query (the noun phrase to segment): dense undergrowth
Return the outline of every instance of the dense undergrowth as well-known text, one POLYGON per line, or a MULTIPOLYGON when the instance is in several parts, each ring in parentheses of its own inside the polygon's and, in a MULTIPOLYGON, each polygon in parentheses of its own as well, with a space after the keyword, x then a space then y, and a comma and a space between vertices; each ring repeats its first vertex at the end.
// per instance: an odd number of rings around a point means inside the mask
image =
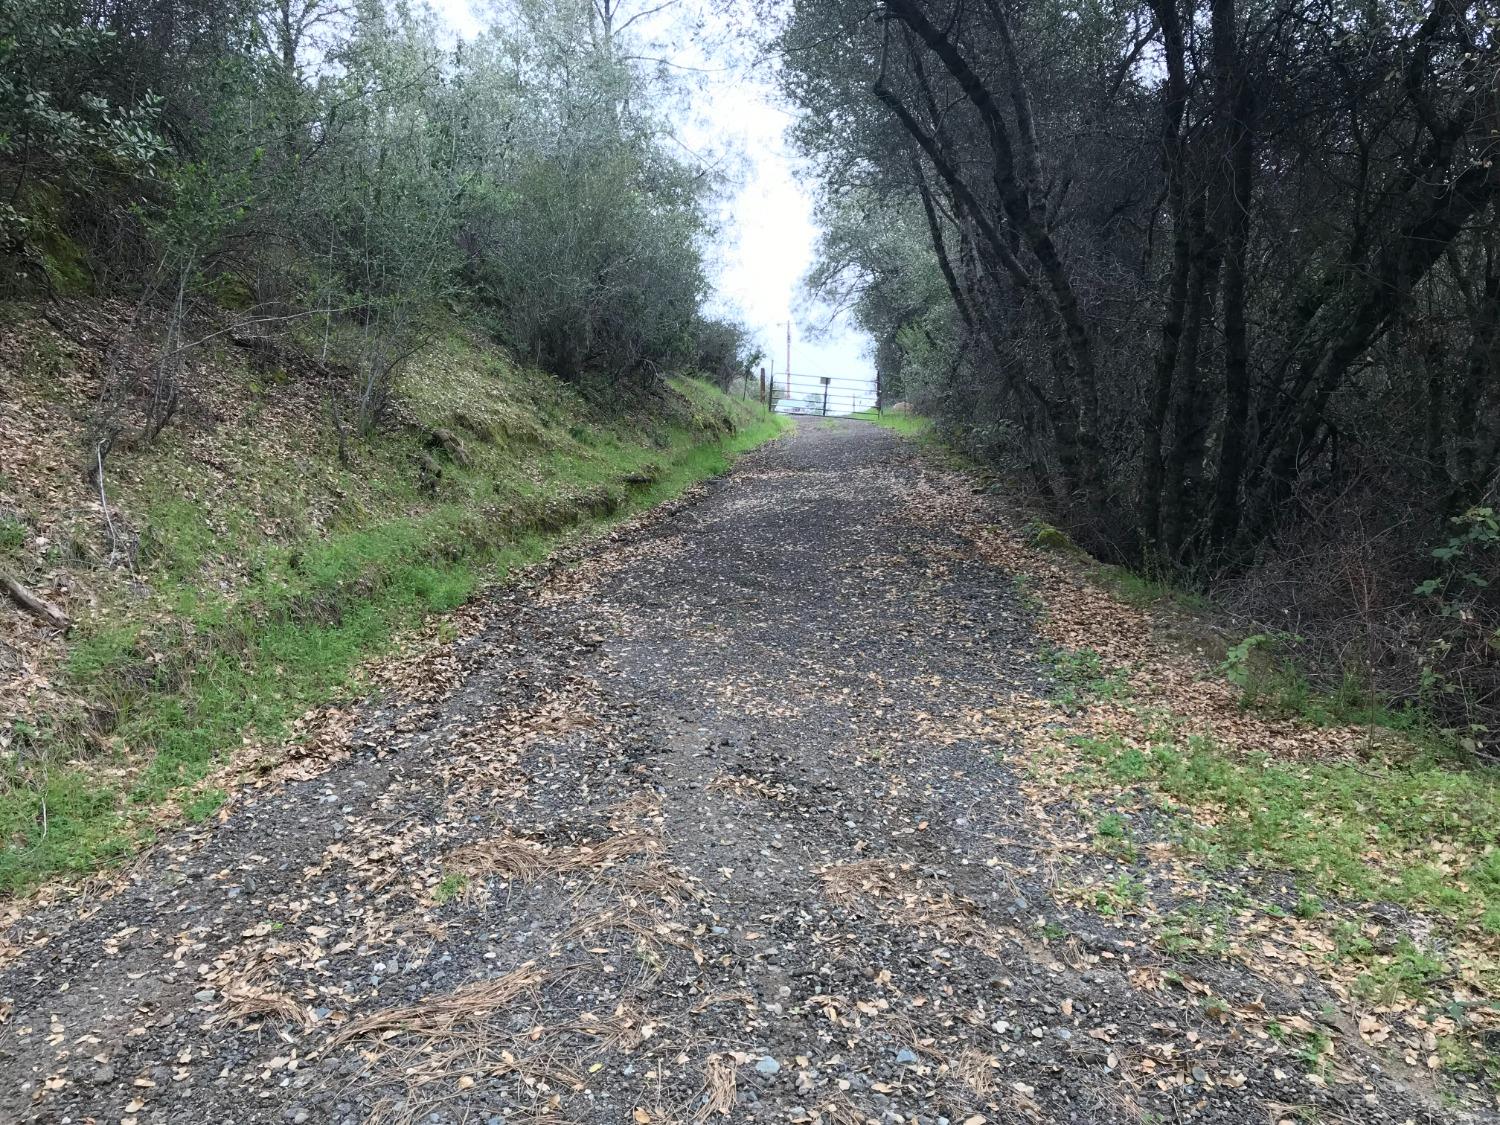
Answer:
MULTIPOLYGON (((224 795, 200 783, 242 738, 278 739, 306 709, 355 689, 360 664, 421 618, 459 605, 480 586, 545 556, 563 535, 648 507, 725 468, 734 454, 779 433, 782 420, 690 378, 670 379, 632 407, 604 409, 569 384, 514 366, 498 352, 455 333, 416 359, 399 387, 398 419, 355 447, 349 465, 340 465, 331 428, 313 399, 297 403, 277 371, 253 370, 226 353, 214 367, 224 380, 205 396, 225 422, 168 429, 157 443, 114 454, 110 467, 111 500, 130 559, 100 560, 98 515, 48 503, 41 483, 0 476, 0 507, 7 511, 0 557, 6 568, 71 592, 79 620, 67 644, 38 657, 54 689, 45 702, 16 717, 0 772, 0 892, 16 893, 60 872, 85 872, 139 847, 174 803, 190 820, 210 816, 224 795)), ((22 363, 20 400, 45 421, 78 412, 69 388, 25 377, 39 366, 22 363)), ((70 460, 68 425, 54 425, 58 458, 70 460)))
MULTIPOLYGON (((1307 658, 1324 650, 1303 636, 1276 629, 1229 609, 1210 593, 1181 584, 1159 574, 1097 560, 1082 549, 1063 530, 1035 517, 1027 528, 1032 545, 1076 558, 1091 580, 1126 605, 1143 610, 1170 610, 1187 629, 1192 644, 1211 655, 1218 671, 1241 691, 1244 707, 1321 726, 1365 726, 1399 734, 1426 753, 1447 758, 1456 764, 1494 765, 1494 758, 1478 752, 1489 733, 1483 728, 1443 723, 1453 713, 1430 705, 1424 697, 1387 695, 1348 660, 1325 668, 1307 658)), ((1010 492, 1010 484, 929 418, 917 414, 886 414, 866 419, 921 442, 932 455, 983 480, 987 486, 1010 492)))

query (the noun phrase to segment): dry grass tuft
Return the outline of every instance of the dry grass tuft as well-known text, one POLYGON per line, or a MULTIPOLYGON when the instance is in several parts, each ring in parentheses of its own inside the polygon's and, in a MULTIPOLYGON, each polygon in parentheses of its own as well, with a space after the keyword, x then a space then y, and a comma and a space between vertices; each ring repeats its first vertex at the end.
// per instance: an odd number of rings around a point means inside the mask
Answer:
POLYGON ((644 863, 620 870, 614 880, 622 890, 632 891, 641 896, 655 896, 672 910, 680 909, 685 903, 701 901, 704 894, 693 881, 678 868, 659 858, 651 858, 644 863))
POLYGON ((429 1037, 449 1036, 466 1026, 480 1024, 493 1013, 512 1004, 521 996, 534 993, 538 985, 551 974, 529 962, 515 970, 495 979, 465 985, 452 993, 424 999, 412 1004, 383 1010, 350 1022, 333 1039, 330 1045, 335 1046, 366 1036, 388 1032, 429 1037))
POLYGON ((856 906, 862 896, 890 892, 900 874, 900 866, 884 859, 866 859, 826 867, 819 873, 827 893, 836 904, 846 907, 856 906))
POLYGON ((884 921, 913 926, 930 926, 951 938, 985 952, 998 952, 1004 943, 1004 934, 984 920, 976 904, 934 884, 923 876, 910 864, 899 864, 885 859, 868 859, 827 866, 819 873, 828 896, 833 902, 846 908, 855 908, 866 898, 873 900, 884 921))
POLYGON ((445 866, 464 871, 468 874, 494 874, 510 880, 529 881, 540 877, 547 872, 550 858, 545 848, 537 842, 509 835, 501 835, 466 845, 452 854, 445 866))
POLYGON ((432 1118, 434 1108, 469 1096, 482 1078, 518 1078, 520 1087, 540 1103, 532 1116, 507 1118, 511 1121, 545 1121, 552 1125, 569 1125, 569 1119, 557 1115, 554 1090, 565 1087, 578 1088, 583 1084, 579 1075, 545 1053, 526 1054, 485 1043, 459 1039, 450 1049, 435 1051, 424 1048, 398 1051, 382 1058, 377 1066, 367 1070, 362 1080, 375 1083, 387 1076, 397 1078, 404 1088, 400 1096, 386 1096, 376 1103, 366 1121, 368 1125, 412 1125, 432 1118))
POLYGON ((663 814, 659 795, 645 791, 639 791, 614 804, 609 810, 610 823, 618 829, 623 825, 644 820, 660 818, 663 814))
POLYGON ((819 1120, 830 1125, 866 1125, 872 1118, 858 1109, 845 1097, 841 1095, 818 1107, 819 1120))
POLYGON ((766 800, 777 801, 785 801, 789 794, 784 786, 775 785, 758 778, 746 774, 726 775, 721 774, 704 787, 709 791, 731 793, 738 796, 754 795, 766 800))
POLYGON ((737 1076, 733 1060, 724 1054, 710 1055, 705 1068, 705 1080, 704 1103, 694 1115, 694 1122, 701 1122, 716 1114, 728 1117, 736 1102, 737 1076))
POLYGON ((701 1014, 711 1007, 719 1004, 730 1003, 740 1003, 745 1005, 748 1011, 754 1011, 758 1006, 754 996, 746 990, 735 990, 731 991, 710 993, 704 996, 694 1004, 691 1010, 693 1014, 701 1014))
POLYGON ((950 1074, 961 1082, 979 1099, 987 1099, 995 1087, 995 1077, 994 1068, 997 1062, 993 1057, 973 1047, 965 1047, 949 1064, 950 1074))
POLYGON ((466 845, 452 853, 445 865, 474 876, 497 875, 510 880, 525 882, 548 876, 560 876, 579 871, 602 871, 637 856, 653 856, 662 850, 660 837, 642 831, 627 831, 588 845, 549 847, 539 842, 508 834, 500 835, 466 845))
POLYGON ((666 921, 635 898, 624 898, 613 904, 603 906, 580 918, 570 927, 565 936, 571 940, 580 940, 611 932, 623 933, 633 940, 638 950, 658 962, 671 946, 684 949, 701 962, 703 955, 687 935, 687 927, 680 923, 666 921))
POLYGON ((311 1021, 305 1007, 289 995, 260 980, 248 980, 229 986, 224 993, 224 1002, 209 1020, 211 1026, 240 1025, 257 1021, 268 1020, 305 1027, 311 1021))
POLYGON ((1027 1121, 1040 1123, 1046 1120, 1041 1107, 1030 1095, 1023 1091, 1013 1087, 1006 1091, 1006 1099, 1013 1111, 1021 1118, 1027 1121))

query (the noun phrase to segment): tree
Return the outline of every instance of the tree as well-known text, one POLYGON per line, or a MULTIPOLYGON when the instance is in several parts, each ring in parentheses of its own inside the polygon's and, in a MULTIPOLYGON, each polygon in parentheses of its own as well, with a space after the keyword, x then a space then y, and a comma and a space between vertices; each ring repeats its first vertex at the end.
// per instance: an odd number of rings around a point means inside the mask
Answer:
MULTIPOLYGON (((1381 653, 1405 692, 1463 681, 1458 697, 1500 696, 1500 662, 1490 636, 1500 605, 1480 565, 1465 612, 1420 619, 1410 595, 1426 551, 1451 539, 1450 520, 1493 507, 1500 488, 1500 359, 1495 254, 1500 177, 1500 16, 1478 0, 1352 3, 1341 0, 975 0, 884 0, 873 8, 839 0, 791 0, 779 39, 785 93, 804 110, 796 136, 824 183, 824 259, 809 281, 841 291, 876 343, 882 377, 898 379, 975 452, 1024 472, 1055 519, 1098 555, 1201 585, 1231 583, 1242 599, 1277 573, 1278 589, 1329 589, 1317 561, 1378 526, 1390 529, 1343 593, 1300 611, 1325 623, 1333 663, 1354 644, 1349 623, 1367 619, 1371 597, 1408 615, 1407 643, 1381 653), (891 248, 916 230, 926 269, 891 248), (1459 667, 1453 653, 1485 654, 1459 667)), ((1270 593, 1260 599, 1278 615, 1286 602, 1270 593)))
POLYGON ((128 206, 142 181, 167 151, 158 129, 162 100, 144 91, 128 101, 111 101, 101 64, 116 49, 116 37, 109 31, 80 22, 78 9, 66 0, 15 0, 0 10, 0 255, 11 261, 12 282, 37 282, 49 288, 60 282, 82 283, 80 278, 64 276, 79 269, 77 252, 60 240, 62 214, 67 208, 103 194, 117 206, 128 206))
MULTIPOLYGON (((958 356, 948 383, 992 386, 991 408, 1015 427, 1036 484, 1077 532, 1103 553, 1199 572, 1244 565, 1286 523, 1298 494, 1336 470, 1342 411, 1392 377, 1390 347, 1420 355, 1444 317, 1428 315, 1459 252, 1492 217, 1500 182, 1495 18, 1474 2, 1435 0, 1415 16, 1397 4, 1348 6, 1332 0, 1265 5, 1223 0, 1085 4, 888 0, 875 11, 847 3, 794 2, 784 36, 787 93, 807 110, 800 139, 821 168, 834 211, 860 190, 891 214, 919 210, 953 314, 944 330, 958 356)), ((884 256, 885 226, 824 240, 832 263, 857 262, 867 293, 900 288, 911 267, 884 256)), ((858 312, 895 364, 907 306, 865 301, 858 312)), ((1396 434, 1404 429, 1399 412, 1381 421, 1396 434)))

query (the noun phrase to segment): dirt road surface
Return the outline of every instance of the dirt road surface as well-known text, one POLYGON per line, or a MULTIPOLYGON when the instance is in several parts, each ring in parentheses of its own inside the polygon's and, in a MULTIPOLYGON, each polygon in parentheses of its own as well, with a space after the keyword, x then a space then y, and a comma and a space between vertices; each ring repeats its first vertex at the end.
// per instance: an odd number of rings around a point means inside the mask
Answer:
POLYGON ((1063 901, 1005 748, 966 739, 964 717, 1007 697, 1043 694, 1046 675, 1027 607, 1013 582, 934 515, 934 500, 955 478, 934 476, 899 437, 862 423, 809 422, 689 498, 480 601, 460 615, 461 639, 421 657, 334 736, 313 739, 282 782, 240 792, 219 820, 166 837, 113 887, 28 914, 10 928, 0 987, 0 1121, 146 1123, 567 1122, 1221 1122, 1450 1120, 1427 1091, 1371 1053, 1349 1050, 1340 1081, 1311 1080, 1294 1049, 1225 1016, 1225 1011, 1307 1012, 1308 996, 1223 961, 1178 962, 1099 915, 1063 901))

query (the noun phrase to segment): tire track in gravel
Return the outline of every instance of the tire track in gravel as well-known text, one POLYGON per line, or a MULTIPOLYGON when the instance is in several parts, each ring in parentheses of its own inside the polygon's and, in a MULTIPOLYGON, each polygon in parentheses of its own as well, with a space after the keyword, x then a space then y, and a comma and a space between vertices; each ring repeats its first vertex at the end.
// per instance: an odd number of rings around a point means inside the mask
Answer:
MULTIPOLYGON (((693 1122, 706 1120, 906 1123, 1122 1121, 1435 1120, 1442 1116, 1370 1057, 1353 1054, 1345 1082, 1309 1086, 1285 1050, 1247 1035, 1199 1002, 1192 975, 1099 920, 1056 902, 1016 776, 1001 748, 943 734, 995 700, 1043 692, 1034 631, 1008 577, 979 560, 966 540, 916 512, 924 470, 897 437, 860 423, 815 422, 746 459, 692 502, 632 526, 533 581, 497 591, 475 609, 481 626, 446 656, 451 681, 424 700, 370 704, 321 773, 236 802, 222 822, 165 840, 103 897, 40 909, 10 927, 15 955, 0 974, 0 1120, 51 1122, 693 1122)), ((1294 1003, 1242 969, 1211 981, 1229 1004, 1294 1003)))

